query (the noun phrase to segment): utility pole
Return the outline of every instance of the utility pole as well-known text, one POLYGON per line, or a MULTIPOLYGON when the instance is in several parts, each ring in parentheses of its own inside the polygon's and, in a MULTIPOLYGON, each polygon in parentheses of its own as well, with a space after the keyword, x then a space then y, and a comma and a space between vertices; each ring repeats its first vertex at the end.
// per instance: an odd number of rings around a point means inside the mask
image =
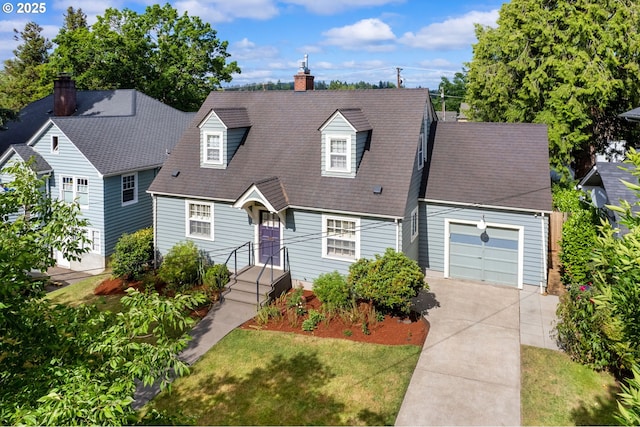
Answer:
POLYGON ((443 121, 446 121, 446 114, 445 99, 444 88, 442 85, 441 89, 441 93, 442 111, 442 115, 443 121))
POLYGON ((397 73, 397 87, 398 89, 402 87, 402 81, 400 73, 402 70, 402 68, 398 67, 396 67, 397 73))

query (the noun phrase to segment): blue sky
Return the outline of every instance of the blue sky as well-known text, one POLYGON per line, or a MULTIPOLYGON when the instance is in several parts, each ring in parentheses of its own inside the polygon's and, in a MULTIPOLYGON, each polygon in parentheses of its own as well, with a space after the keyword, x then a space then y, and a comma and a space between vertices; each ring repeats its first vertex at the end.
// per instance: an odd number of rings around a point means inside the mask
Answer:
MULTIPOLYGON (((396 67, 402 68, 401 75, 406 87, 437 87, 442 76, 452 77, 472 56, 471 46, 475 42, 474 23, 494 26, 502 0, 203 0, 169 1, 181 13, 185 12, 209 22, 218 33, 218 37, 229 42, 228 50, 243 72, 235 76, 231 84, 240 84, 273 81, 291 81, 306 53, 309 57, 309 67, 316 80, 358 82, 396 81, 396 67)), ((90 24, 109 7, 126 8, 142 12, 151 1, 104 0, 99 2, 44 0, 45 13, 17 13, 19 2, 12 0, 0 0, 3 5, 0 17, 0 61, 11 58, 17 43, 12 40, 14 27, 21 31, 29 20, 43 26, 43 34, 50 39, 55 37, 67 7, 81 8, 87 15, 90 24)))

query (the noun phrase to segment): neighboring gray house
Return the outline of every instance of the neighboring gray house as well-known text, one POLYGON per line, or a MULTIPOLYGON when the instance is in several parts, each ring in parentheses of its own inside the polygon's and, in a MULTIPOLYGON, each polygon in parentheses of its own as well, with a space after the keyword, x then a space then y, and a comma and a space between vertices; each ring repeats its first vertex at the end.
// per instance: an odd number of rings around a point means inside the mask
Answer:
MULTIPOLYGON (((632 205, 638 201, 637 195, 623 184, 623 180, 634 184, 638 184, 638 178, 634 177, 627 169, 632 168, 634 166, 620 162, 596 162, 596 165, 582 179, 579 184, 579 188, 585 192, 589 197, 591 204, 604 212, 614 228, 619 226, 619 213, 608 209, 605 205, 620 205, 620 200, 625 200, 632 205)), ((635 206, 634 211, 639 210, 635 206)))
MULTIPOLYGON (((14 161, 23 161, 34 155, 38 172, 49 175, 46 191, 53 197, 69 201, 78 201, 83 215, 90 223, 87 233, 92 243, 90 249, 80 262, 71 262, 56 254, 60 266, 81 270, 102 270, 120 235, 153 225, 151 198, 146 191, 173 147, 194 115, 176 110, 135 90, 76 91, 73 82, 66 76, 55 81, 54 94, 31 104, 20 113, 20 122, 10 123, 7 130, 0 131, 0 142, 11 144, 0 158, 0 169, 14 161)), ((0 174, 0 184, 8 185, 13 177, 0 174)))
POLYGON ((225 262, 236 247, 240 265, 271 263, 280 268, 290 267, 292 281, 307 286, 321 274, 335 270, 346 274, 350 265, 360 257, 371 258, 389 248, 403 252, 429 270, 450 277, 463 277, 521 287, 526 283, 538 286, 546 276, 547 214, 551 209, 547 135, 545 126, 438 123, 426 89, 334 91, 313 91, 313 78, 306 69, 295 76, 295 91, 240 92, 211 92, 149 189, 154 201, 155 246, 162 256, 178 242, 192 240, 216 262, 225 262), (451 260, 457 257, 470 265, 464 270, 451 260), (487 224, 486 233, 476 227, 484 215, 487 224))

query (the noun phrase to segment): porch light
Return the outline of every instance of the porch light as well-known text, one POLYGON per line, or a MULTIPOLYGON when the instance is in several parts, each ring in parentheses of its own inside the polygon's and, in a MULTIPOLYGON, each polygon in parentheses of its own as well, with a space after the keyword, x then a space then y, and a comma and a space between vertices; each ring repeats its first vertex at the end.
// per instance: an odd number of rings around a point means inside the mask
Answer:
POLYGON ((486 230, 487 226, 487 225, 485 221, 484 214, 479 222, 478 221, 477 228, 482 231, 486 230))

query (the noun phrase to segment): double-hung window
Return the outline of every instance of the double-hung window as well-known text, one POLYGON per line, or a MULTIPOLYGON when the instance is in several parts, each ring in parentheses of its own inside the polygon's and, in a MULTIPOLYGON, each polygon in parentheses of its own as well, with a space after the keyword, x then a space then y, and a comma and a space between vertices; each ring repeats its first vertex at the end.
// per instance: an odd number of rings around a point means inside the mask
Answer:
POLYGON ((61 187, 62 194, 61 195, 62 200, 68 203, 71 203, 77 200, 77 201, 81 207, 87 207, 89 204, 89 182, 87 178, 82 178, 66 176, 62 176, 61 179, 62 184, 61 187))
POLYGON ((122 175, 121 180, 122 196, 121 201, 123 206, 129 204, 133 204, 137 202, 137 174, 133 173, 135 174, 122 175))
POLYGON ((412 211, 411 216, 411 243, 415 240, 419 233, 419 220, 418 207, 417 207, 412 211))
POLYGON ((351 172, 351 138, 346 136, 328 136, 326 146, 326 170, 334 172, 344 172, 348 173, 351 172))
POLYGON ((356 218, 329 216, 323 215, 323 257, 344 260, 355 260, 359 258, 360 235, 360 220, 356 218))
POLYGON ((213 204, 209 203, 192 201, 186 201, 186 233, 187 237, 210 240, 213 240, 213 204))
POLYGON ((223 164, 223 154, 222 133, 205 133, 204 136, 202 159, 204 164, 214 164, 219 165, 223 164))
POLYGON ((94 253, 101 253, 101 235, 99 230, 93 229, 87 229, 87 237, 89 241, 88 244, 89 250, 94 253))

